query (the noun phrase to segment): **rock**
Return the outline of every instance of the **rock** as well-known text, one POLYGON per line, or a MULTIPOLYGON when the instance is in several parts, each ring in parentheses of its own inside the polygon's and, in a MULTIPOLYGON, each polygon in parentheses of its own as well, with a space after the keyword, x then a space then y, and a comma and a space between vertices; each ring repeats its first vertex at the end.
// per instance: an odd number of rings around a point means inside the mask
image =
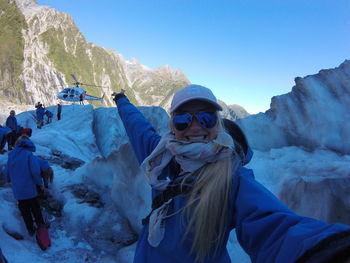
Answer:
POLYGON ((77 184, 79 185, 74 185, 70 186, 70 188, 75 197, 76 197, 81 200, 77 203, 87 203, 91 206, 98 208, 100 208, 104 207, 104 203, 103 203, 99 194, 92 190, 90 190, 87 188, 82 184, 77 184))
POLYGON ((82 166, 85 162, 77 158, 68 156, 59 151, 55 150, 52 150, 51 152, 52 156, 48 157, 45 157, 45 159, 49 161, 51 163, 59 165, 63 168, 65 169, 74 170, 82 166))
POLYGON ((10 236, 17 240, 23 240, 24 238, 24 236, 20 233, 16 231, 18 230, 11 229, 8 225, 4 224, 3 223, 2 227, 5 232, 10 236))

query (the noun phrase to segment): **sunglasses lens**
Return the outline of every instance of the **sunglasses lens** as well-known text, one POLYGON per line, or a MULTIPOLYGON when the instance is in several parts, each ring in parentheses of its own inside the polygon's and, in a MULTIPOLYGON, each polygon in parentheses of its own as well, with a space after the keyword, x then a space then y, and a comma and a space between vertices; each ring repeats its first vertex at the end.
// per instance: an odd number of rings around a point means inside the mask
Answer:
POLYGON ((196 116, 201 125, 206 128, 212 128, 216 125, 217 121, 217 114, 214 112, 201 112, 196 115, 196 116))
POLYGON ((173 118, 173 122, 174 126, 177 130, 182 131, 189 127, 192 121, 192 115, 188 113, 184 113, 184 114, 175 115, 173 118))

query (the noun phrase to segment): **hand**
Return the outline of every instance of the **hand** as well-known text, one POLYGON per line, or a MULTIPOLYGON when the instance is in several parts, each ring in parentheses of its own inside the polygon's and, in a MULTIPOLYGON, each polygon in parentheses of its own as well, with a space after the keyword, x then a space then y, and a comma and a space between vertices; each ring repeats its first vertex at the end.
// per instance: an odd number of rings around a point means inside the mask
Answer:
POLYGON ((125 97, 125 91, 126 90, 122 89, 121 90, 118 94, 117 92, 113 92, 112 96, 114 97, 113 99, 116 103, 118 99, 122 97, 125 97))
POLYGON ((123 90, 122 88, 121 91, 119 93, 115 92, 112 93, 112 97, 113 95, 114 97, 119 94, 124 94, 125 92, 124 88, 123 90))

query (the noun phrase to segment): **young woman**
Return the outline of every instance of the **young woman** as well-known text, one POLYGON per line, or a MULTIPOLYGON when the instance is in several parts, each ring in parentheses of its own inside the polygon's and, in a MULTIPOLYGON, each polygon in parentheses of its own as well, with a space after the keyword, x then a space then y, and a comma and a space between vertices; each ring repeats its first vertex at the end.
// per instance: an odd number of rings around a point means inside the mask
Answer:
POLYGON ((240 244, 249 255, 252 261, 260 263, 275 262, 281 263, 302 262, 344 262, 349 257, 348 252, 350 248, 350 226, 339 224, 331 224, 297 215, 290 210, 254 179, 253 171, 242 167, 242 160, 235 151, 234 141, 223 129, 217 112, 222 109, 212 92, 207 88, 197 85, 189 85, 175 93, 171 105, 170 132, 160 137, 136 107, 129 102, 123 91, 113 95, 132 146, 152 188, 152 210, 148 217, 143 220, 144 226, 137 245, 134 262, 167 263, 190 263, 197 262, 216 263, 231 262, 226 247, 230 231, 235 228, 240 244))

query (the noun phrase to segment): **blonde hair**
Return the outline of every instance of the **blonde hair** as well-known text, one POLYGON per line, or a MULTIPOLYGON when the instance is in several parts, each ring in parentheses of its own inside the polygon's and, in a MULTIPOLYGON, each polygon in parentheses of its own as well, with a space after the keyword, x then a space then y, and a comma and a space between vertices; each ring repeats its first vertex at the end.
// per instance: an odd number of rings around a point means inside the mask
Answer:
MULTIPOLYGON (((184 219, 188 222, 182 242, 190 235, 192 238, 191 253, 195 253, 195 262, 203 262, 210 253, 216 254, 224 245, 224 240, 227 221, 227 212, 229 208, 229 202, 233 177, 240 163, 238 155, 234 152, 231 157, 219 160, 215 162, 207 164, 195 172, 196 178, 193 188, 189 194, 187 205, 184 208, 184 219)), ((219 115, 217 111, 218 121, 215 127, 218 131, 223 129, 222 122, 219 115)), ((176 114, 172 113, 169 121, 171 129, 173 129, 172 117, 176 114)), ((186 183, 187 176, 182 180, 182 184, 186 183)))
POLYGON ((195 184, 189 196, 188 204, 185 208, 185 214, 188 224, 185 233, 185 238, 190 233, 193 237, 191 252, 196 254, 196 262, 203 262, 209 253, 213 251, 215 255, 223 245, 225 234, 225 228, 227 221, 227 213, 229 206, 229 202, 232 182, 235 171, 240 163, 235 153, 232 158, 228 158, 220 160, 214 163, 207 164, 199 170, 195 184))

